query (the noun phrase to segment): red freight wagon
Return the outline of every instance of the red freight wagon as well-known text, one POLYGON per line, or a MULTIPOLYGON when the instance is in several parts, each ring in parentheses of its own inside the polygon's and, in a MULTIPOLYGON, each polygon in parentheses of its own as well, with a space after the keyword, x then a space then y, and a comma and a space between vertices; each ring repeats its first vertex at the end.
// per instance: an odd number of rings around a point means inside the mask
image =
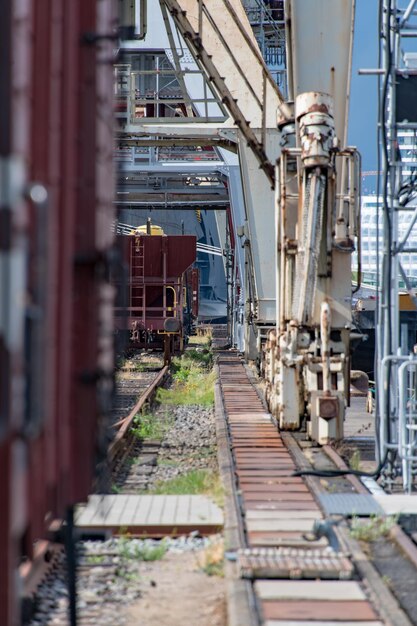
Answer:
POLYGON ((196 258, 196 236, 180 235, 148 234, 137 230, 134 234, 118 236, 118 240, 127 270, 126 281, 118 281, 118 305, 116 309, 116 329, 127 334, 131 345, 138 347, 165 349, 167 360, 172 352, 183 349, 184 340, 188 330, 189 316, 196 313, 196 303, 187 295, 195 288, 196 278, 190 269, 196 258))

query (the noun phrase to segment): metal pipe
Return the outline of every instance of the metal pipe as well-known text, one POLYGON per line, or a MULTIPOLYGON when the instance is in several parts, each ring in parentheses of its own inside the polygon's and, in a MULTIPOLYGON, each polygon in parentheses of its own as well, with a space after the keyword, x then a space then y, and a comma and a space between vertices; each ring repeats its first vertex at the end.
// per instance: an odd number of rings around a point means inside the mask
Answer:
POLYGON ((277 339, 280 333, 285 331, 285 325, 286 299, 291 295, 286 292, 285 249, 285 215, 286 199, 285 195, 286 191, 286 180, 285 182, 287 159, 287 154, 284 150, 281 155, 278 181, 279 183, 279 200, 277 208, 278 232, 278 240, 280 243, 280 261, 277 273, 277 305, 278 309, 277 326, 277 339))
POLYGON ((399 410, 398 433, 398 452, 402 462, 403 482, 404 490, 410 493, 412 486, 412 469, 413 461, 417 460, 417 456, 412 454, 416 444, 416 421, 417 415, 415 412, 416 402, 412 395, 415 390, 415 376, 413 386, 408 384, 409 380, 412 376, 411 367, 414 371, 416 375, 417 361, 414 355, 410 355, 406 361, 399 368, 398 374, 399 382, 399 410))
POLYGON ((330 358, 330 342, 331 320, 331 310, 328 302, 322 302, 321 307, 320 325, 321 347, 321 352, 323 371, 323 390, 325 394, 331 394, 331 381, 330 358))
POLYGON ((366 68, 362 68, 364 69, 359 69, 358 72, 359 75, 383 75, 385 74, 385 70, 381 68, 382 69, 376 69, 366 68))
POLYGON ((389 436, 394 432, 397 436, 398 428, 389 430, 392 425, 388 422, 399 415, 389 415, 386 410, 387 406, 385 399, 386 392, 389 392, 390 381, 393 377, 392 371, 390 374, 386 371, 393 366, 397 366, 407 360, 409 357, 389 355, 382 358, 380 365, 380 377, 378 381, 379 385, 378 390, 380 413, 380 458, 384 458, 386 452, 390 450, 398 450, 398 444, 397 437, 393 438, 389 436))
POLYGON ((409 4, 405 10, 404 14, 399 23, 399 27, 402 28, 406 22, 407 22, 411 15, 416 4, 417 0, 410 0, 409 4))
MULTIPOLYGON (((166 289, 170 289, 172 290, 174 295, 173 304, 173 311, 175 314, 177 307, 177 295, 176 291, 174 287, 170 285, 168 285, 167 284, 166 289)), ((167 307, 167 311, 171 310, 171 307, 167 307)))
MULTIPOLYGON (((135 40, 141 40, 145 38, 147 33, 147 0, 140 0, 140 30, 138 35, 135 35, 135 40)), ((134 7, 136 4, 136 0, 133 0, 134 7)))
POLYGON ((294 75, 293 58, 293 54, 291 46, 292 38, 292 33, 291 10, 290 0, 284 0, 285 33, 286 58, 287 64, 287 93, 289 102, 294 100, 294 75))
POLYGON ((136 33, 136 12, 137 0, 121 0, 119 8, 120 37, 127 40, 143 40, 147 33, 147 0, 139 0, 139 33, 136 33))
POLYGON ((358 292, 361 286, 362 282, 362 272, 361 249, 361 181, 361 157, 359 152, 356 153, 357 174, 358 174, 356 179, 358 183, 357 204, 355 208, 355 216, 357 223, 356 231, 357 241, 357 284, 356 288, 352 291, 352 295, 358 292))

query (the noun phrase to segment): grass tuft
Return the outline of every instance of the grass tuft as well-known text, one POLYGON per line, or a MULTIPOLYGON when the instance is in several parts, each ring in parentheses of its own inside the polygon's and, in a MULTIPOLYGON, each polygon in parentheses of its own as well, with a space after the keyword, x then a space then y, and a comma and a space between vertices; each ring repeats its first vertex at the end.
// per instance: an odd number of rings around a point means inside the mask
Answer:
POLYGON ((356 471, 360 471, 361 459, 361 455, 359 450, 355 450, 351 456, 349 460, 349 464, 350 468, 356 471))
POLYGON ((87 555, 86 560, 87 564, 92 565, 98 565, 102 564, 105 560, 105 556, 104 555, 100 555, 90 554, 91 555, 87 555))
POLYGON ((398 520, 398 516, 388 516, 384 517, 375 515, 370 517, 369 521, 365 521, 353 516, 350 531, 350 533, 355 539, 366 542, 371 542, 387 536, 398 520))
POLYGON ((203 571, 209 576, 215 576, 224 577, 224 546, 223 541, 219 541, 211 544, 201 553, 197 557, 197 561, 200 568, 203 571))
POLYGON ((158 388, 156 397, 159 402, 172 405, 191 405, 212 406, 214 402, 214 391, 215 373, 211 370, 213 362, 213 357, 210 349, 189 349, 179 358, 174 358, 172 362, 171 368, 173 380, 173 386, 169 389, 158 388))
POLYGON ((207 349, 200 350, 196 349, 189 349, 181 358, 184 363, 196 364, 207 368, 211 368, 213 363, 213 355, 211 351, 207 349))
POLYGON ((139 439, 144 439, 161 440, 169 426, 166 422, 162 423, 160 420, 156 419, 154 415, 150 414, 137 414, 134 418, 133 423, 134 425, 130 428, 133 435, 139 439))
POLYGON ((211 347, 212 343, 212 337, 211 333, 206 333, 208 334, 200 335, 202 334, 190 336, 188 342, 189 345, 197 345, 199 346, 204 345, 210 347, 211 347))
POLYGON ((216 378, 215 371, 208 374, 197 367, 191 367, 188 369, 183 369, 178 374, 174 373, 174 386, 170 389, 158 389, 156 398, 160 403, 171 405, 189 405, 212 406, 214 403, 214 383, 216 378))
POLYGON ((146 543, 134 543, 127 538, 121 538, 119 545, 119 552, 120 556, 126 559, 130 559, 144 561, 148 562, 162 559, 165 555, 168 549, 166 541, 162 540, 158 543, 154 543, 150 544, 146 543))
POLYGON ((202 494, 210 496, 214 500, 218 506, 223 506, 224 502, 224 491, 219 474, 211 470, 204 469, 192 470, 187 473, 166 481, 159 481, 152 490, 147 493, 170 495, 195 495, 202 494))

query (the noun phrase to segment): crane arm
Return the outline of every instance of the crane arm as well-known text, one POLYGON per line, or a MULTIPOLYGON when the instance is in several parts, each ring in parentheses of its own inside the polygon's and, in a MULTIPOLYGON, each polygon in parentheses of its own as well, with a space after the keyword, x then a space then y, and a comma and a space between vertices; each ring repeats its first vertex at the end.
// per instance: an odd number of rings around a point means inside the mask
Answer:
POLYGON ((209 80, 216 90, 258 161, 261 168, 267 176, 272 187, 275 183, 273 160, 277 155, 268 154, 265 136, 267 128, 276 128, 278 115, 287 119, 290 112, 260 53, 250 25, 240 0, 212 0, 209 4, 199 0, 160 0, 168 9, 193 54, 203 67, 209 80))

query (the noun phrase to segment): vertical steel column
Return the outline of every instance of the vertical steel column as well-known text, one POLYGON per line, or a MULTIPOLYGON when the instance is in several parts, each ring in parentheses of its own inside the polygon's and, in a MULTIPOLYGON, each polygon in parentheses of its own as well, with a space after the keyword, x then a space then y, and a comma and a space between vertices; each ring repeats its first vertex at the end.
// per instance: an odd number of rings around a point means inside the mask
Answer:
POLYGON ((383 76, 380 92, 380 119, 382 176, 381 187, 383 222, 383 249, 379 293, 378 316, 376 330, 377 344, 376 367, 377 391, 378 449, 380 461, 387 461, 384 474, 388 486, 393 482, 398 472, 402 472, 403 485, 406 490, 411 490, 413 475, 417 466, 416 440, 417 416, 410 406, 414 406, 414 384, 411 389, 406 380, 415 380, 408 372, 413 372, 417 359, 413 353, 407 357, 408 347, 400 344, 400 316, 399 293, 402 280, 414 302, 415 296, 411 284, 407 277, 401 261, 401 253, 413 251, 406 244, 412 232, 415 217, 410 215, 410 209, 415 208, 415 202, 410 204, 410 198, 402 198, 406 169, 411 165, 402 163, 398 148, 399 130, 416 128, 417 119, 400 121, 397 110, 398 81, 411 75, 402 52, 404 38, 417 40, 415 0, 410 0, 406 8, 401 8, 398 0, 380 0, 381 32, 381 72, 383 76), (399 232, 399 221, 405 210, 411 218, 409 226, 400 241, 399 232))

